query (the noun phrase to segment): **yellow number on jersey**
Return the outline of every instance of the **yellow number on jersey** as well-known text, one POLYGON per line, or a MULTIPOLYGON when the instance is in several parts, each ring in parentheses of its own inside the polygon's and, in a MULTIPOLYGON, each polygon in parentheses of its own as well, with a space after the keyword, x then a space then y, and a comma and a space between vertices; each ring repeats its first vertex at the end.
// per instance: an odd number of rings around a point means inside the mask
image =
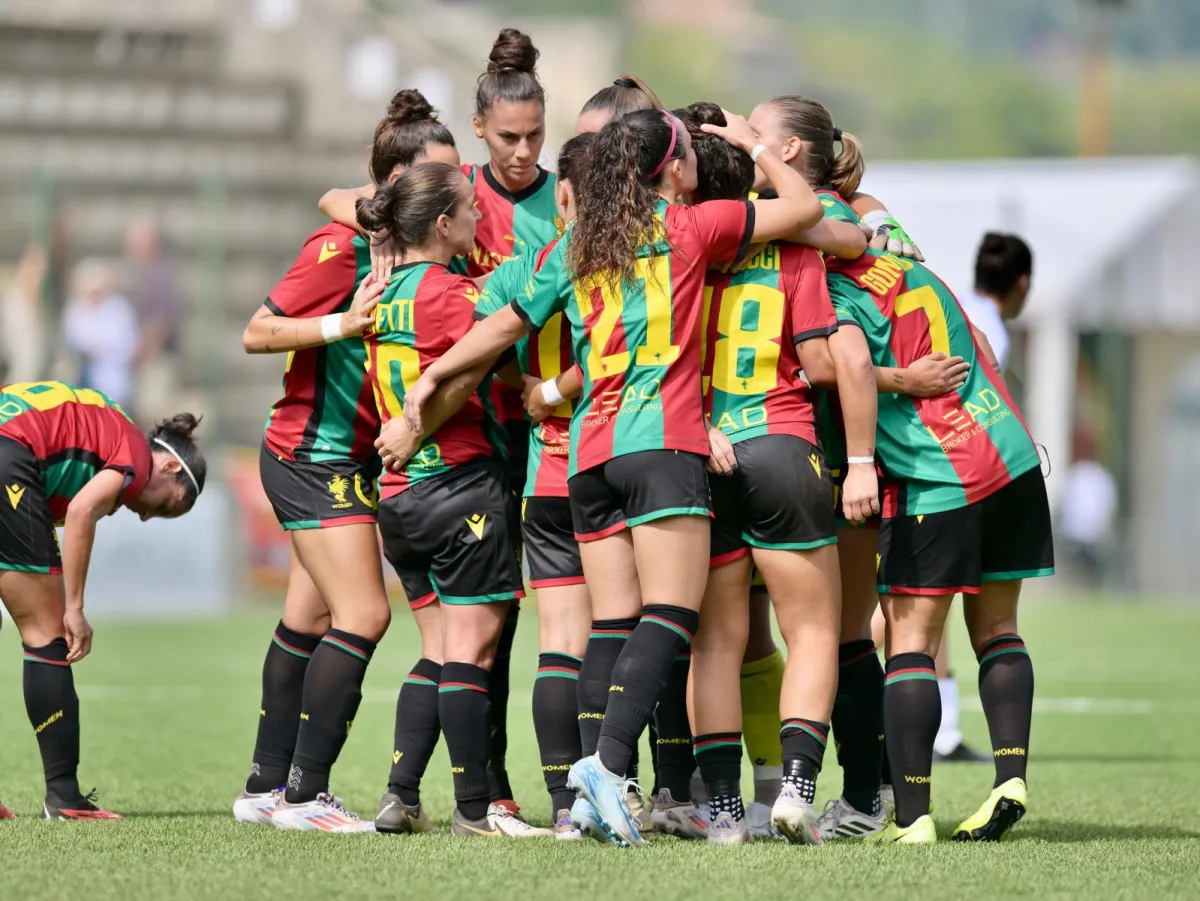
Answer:
POLYGON ((404 344, 380 342, 376 346, 374 364, 377 368, 375 382, 376 404, 381 413, 387 412, 388 418, 395 418, 403 415, 403 404, 394 387, 394 380, 398 371, 401 384, 405 392, 417 381, 421 374, 419 351, 415 348, 404 344))
POLYGON ((894 307, 897 318, 905 316, 919 309, 925 311, 929 324, 929 332, 932 352, 950 354, 950 344, 947 320, 940 300, 933 286, 926 285, 901 294, 895 298, 894 307))
MULTIPOLYGON (((536 341, 540 376, 544 380, 557 378, 562 372, 561 359, 562 328, 566 317, 560 312, 554 314, 531 340, 536 341)), ((571 402, 566 400, 554 408, 552 415, 569 419, 572 414, 571 402)))
MULTIPOLYGON (((666 366, 678 359, 680 347, 671 343, 672 316, 669 260, 665 255, 648 258, 638 258, 635 268, 635 278, 641 281, 646 305, 646 341, 634 351, 633 362, 640 366, 666 366)), ((603 354, 623 312, 624 300, 622 285, 609 278, 599 278, 575 286, 576 300, 582 316, 587 318, 593 311, 591 290, 599 289, 603 306, 598 319, 589 331, 589 350, 586 362, 589 377, 592 381, 628 370, 631 358, 629 350, 603 354)))
POLYGON ((82 388, 74 389, 64 384, 55 382, 28 382, 12 384, 4 387, 4 393, 14 395, 36 410, 45 411, 73 401, 88 405, 103 407, 109 406, 102 395, 92 389, 82 388))
POLYGON ((736 395, 754 395, 767 393, 778 385, 777 372, 785 306, 785 295, 777 289, 764 285, 751 283, 727 288, 721 295, 717 328, 721 337, 715 343, 713 365, 712 387, 725 393, 736 395), (751 376, 738 375, 739 350, 751 348, 755 354, 751 376), (753 331, 743 328, 744 311, 749 301, 758 305, 757 326, 753 331))

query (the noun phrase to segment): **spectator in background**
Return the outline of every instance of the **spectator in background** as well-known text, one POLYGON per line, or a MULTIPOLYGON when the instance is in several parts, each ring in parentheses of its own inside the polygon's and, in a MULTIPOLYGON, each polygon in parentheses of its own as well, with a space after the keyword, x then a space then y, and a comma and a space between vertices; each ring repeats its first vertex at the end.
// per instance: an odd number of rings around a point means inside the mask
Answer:
POLYGON ((115 291, 115 271, 109 262, 90 257, 79 263, 72 274, 71 294, 63 313, 63 336, 65 348, 77 359, 79 366, 76 384, 100 391, 124 407, 132 401, 134 367, 139 344, 140 329, 133 305, 127 298, 115 291))
POLYGON ((10 282, 0 289, 0 384, 31 381, 41 378, 45 346, 42 295, 48 268, 48 255, 41 246, 32 243, 23 252, 10 282))
POLYGON ((125 284, 141 329, 135 362, 137 367, 136 406, 139 416, 149 421, 166 414, 177 389, 180 345, 181 307, 176 284, 174 263, 163 253, 157 221, 148 217, 141 217, 130 222, 126 234, 125 284))
POLYGON ((1080 427, 1074 435, 1073 462, 1067 471, 1060 497, 1058 516, 1058 534, 1064 542, 1068 555, 1089 587, 1099 587, 1103 579, 1105 549, 1109 542, 1117 513, 1118 491, 1114 477, 1097 459, 1096 439, 1090 431, 1080 427))
POLYGON ((960 304, 973 325, 985 335, 995 354, 1002 372, 1007 366, 1010 347, 1010 341, 1004 321, 1018 318, 1024 306, 1030 289, 1032 270, 1032 253, 1026 242, 1016 235, 988 232, 984 237, 977 253, 974 291, 960 296, 960 304))

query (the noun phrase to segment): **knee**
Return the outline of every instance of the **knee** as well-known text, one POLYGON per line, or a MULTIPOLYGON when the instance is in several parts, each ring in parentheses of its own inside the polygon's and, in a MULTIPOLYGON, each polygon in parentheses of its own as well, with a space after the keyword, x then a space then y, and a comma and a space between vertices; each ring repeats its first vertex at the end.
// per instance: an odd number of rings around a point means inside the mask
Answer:
POLYGON ((1018 634, 1016 618, 1011 616, 997 616, 993 617, 987 617, 974 621, 968 620, 968 631, 973 649, 977 654, 986 646, 1000 636, 1018 634))
POLYGON ((391 619, 391 609, 385 597, 378 603, 363 605, 344 614, 340 612, 332 617, 331 627, 356 634, 375 642, 380 641, 388 629, 391 619))

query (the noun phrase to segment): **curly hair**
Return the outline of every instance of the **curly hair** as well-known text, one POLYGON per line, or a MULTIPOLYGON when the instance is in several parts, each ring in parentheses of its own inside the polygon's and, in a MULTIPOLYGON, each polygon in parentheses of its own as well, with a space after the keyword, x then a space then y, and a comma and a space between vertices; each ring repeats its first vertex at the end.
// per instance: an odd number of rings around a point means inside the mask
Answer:
POLYGON ((697 159, 698 185, 692 199, 697 202, 712 200, 740 200, 746 198, 753 185, 755 164, 748 154, 719 137, 703 132, 700 127, 703 123, 725 127, 727 123, 721 107, 715 103, 699 102, 674 112, 688 130, 697 159))

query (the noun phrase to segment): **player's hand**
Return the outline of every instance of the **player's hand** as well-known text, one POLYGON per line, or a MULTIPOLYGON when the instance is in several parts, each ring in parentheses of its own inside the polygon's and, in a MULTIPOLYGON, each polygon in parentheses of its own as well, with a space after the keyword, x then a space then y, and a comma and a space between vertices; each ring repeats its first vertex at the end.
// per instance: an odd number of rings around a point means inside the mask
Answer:
POLYGON ((878 478, 873 464, 849 464, 846 478, 842 486, 843 506, 843 514, 846 519, 856 525, 861 525, 871 516, 880 512, 878 478))
POLYGON ((758 137, 745 118, 722 108, 727 123, 724 127, 705 123, 701 125, 701 129, 704 133, 716 135, 736 147, 749 154, 759 142, 758 137))
POLYGON ((709 425, 708 434, 710 449, 710 456, 706 464, 706 468, 711 474, 730 475, 737 468, 737 462, 733 446, 726 434, 718 428, 709 425))
POLYGON ((377 279, 372 275, 367 275, 359 285, 352 299, 350 307, 341 314, 341 333, 344 338, 360 336, 371 327, 374 321, 374 311, 386 287, 386 282, 377 279))
POLYGON ((422 435, 412 430, 404 419, 400 417, 391 419, 383 425, 379 436, 374 443, 385 468, 399 473, 417 452, 422 444, 422 435))
POLYGON ((73 663, 80 661, 90 653, 92 643, 93 631, 84 614, 82 609, 68 609, 64 616, 64 623, 65 635, 68 645, 67 663, 73 663))
POLYGON ((403 254, 392 239, 378 240, 373 235, 370 240, 370 252, 372 275, 385 286, 389 280, 393 269, 403 261, 403 254))
POLYGON ((863 218, 874 232, 869 239, 869 246, 878 251, 885 251, 894 255, 902 256, 924 262, 924 256, 898 221, 884 211, 878 211, 863 218))
POLYGON ((542 422, 553 414, 554 407, 545 402, 542 390, 542 380, 525 373, 522 377, 523 382, 522 395, 523 404, 527 413, 536 424, 542 422))
POLYGON ((949 357, 945 352, 935 352, 916 360, 905 369, 905 393, 919 397, 934 397, 943 395, 956 390, 966 383, 971 365, 960 356, 949 357))
POLYGON ((424 431, 422 416, 424 406, 436 391, 438 383, 429 378, 427 374, 422 374, 405 393, 403 408, 403 417, 409 428, 413 431, 423 435, 424 431))

